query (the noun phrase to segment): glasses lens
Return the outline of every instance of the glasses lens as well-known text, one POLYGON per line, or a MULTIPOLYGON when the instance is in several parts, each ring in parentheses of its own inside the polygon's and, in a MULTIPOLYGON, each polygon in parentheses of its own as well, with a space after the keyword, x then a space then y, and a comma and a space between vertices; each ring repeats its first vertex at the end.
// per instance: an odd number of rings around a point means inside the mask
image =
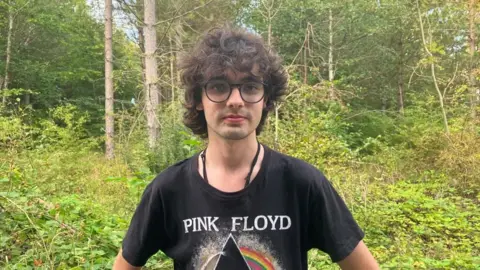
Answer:
POLYGON ((249 82, 242 85, 241 91, 243 99, 247 102, 254 103, 258 102, 263 98, 264 94, 264 88, 262 84, 260 83, 253 82, 249 82))
POLYGON ((208 83, 207 83, 205 87, 206 94, 209 99, 215 102, 220 102, 224 101, 228 98, 230 91, 230 87, 228 83, 223 81, 213 81, 208 83))

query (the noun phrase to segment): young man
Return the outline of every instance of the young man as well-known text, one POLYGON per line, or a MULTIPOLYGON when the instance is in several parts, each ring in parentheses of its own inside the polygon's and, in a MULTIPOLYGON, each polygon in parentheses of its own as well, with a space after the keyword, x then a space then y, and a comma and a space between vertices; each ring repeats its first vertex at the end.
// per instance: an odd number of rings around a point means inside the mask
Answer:
POLYGON ((269 111, 285 92, 287 79, 277 54, 265 48, 261 38, 244 30, 226 27, 213 29, 207 33, 190 54, 181 60, 182 80, 186 87, 186 94, 184 122, 194 133, 208 138, 208 146, 204 151, 172 166, 161 173, 148 185, 136 210, 113 269, 139 269, 155 252, 162 251, 173 259, 175 269, 212 269, 216 270, 257 269, 307 269, 307 252, 312 248, 317 248, 325 252, 344 269, 378 269, 378 265, 361 239, 365 236, 344 203, 330 183, 319 170, 305 162, 276 152, 257 141, 257 136, 261 131, 269 111))

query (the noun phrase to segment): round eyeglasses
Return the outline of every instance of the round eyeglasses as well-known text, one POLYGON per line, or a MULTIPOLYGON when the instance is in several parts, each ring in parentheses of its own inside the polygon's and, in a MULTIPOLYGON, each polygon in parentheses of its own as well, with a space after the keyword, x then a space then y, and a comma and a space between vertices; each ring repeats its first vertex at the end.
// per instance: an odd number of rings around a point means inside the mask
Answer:
POLYGON ((205 93, 209 100, 216 103, 220 103, 226 101, 230 96, 233 90, 234 85, 239 89, 242 100, 247 103, 256 103, 262 100, 264 96, 264 84, 259 82, 247 82, 239 84, 231 84, 224 80, 213 80, 206 83, 204 87, 205 93))

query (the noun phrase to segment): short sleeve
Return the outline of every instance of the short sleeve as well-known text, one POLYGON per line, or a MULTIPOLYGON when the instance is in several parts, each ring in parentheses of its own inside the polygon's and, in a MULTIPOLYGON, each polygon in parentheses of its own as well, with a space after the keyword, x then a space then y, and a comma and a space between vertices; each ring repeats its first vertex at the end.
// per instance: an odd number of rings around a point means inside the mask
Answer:
POLYGON ((164 225, 164 210, 160 191, 154 180, 145 189, 140 202, 136 209, 132 218, 127 232, 122 245, 122 254, 128 263, 134 266, 141 266, 145 265, 148 259, 166 245, 168 240, 164 225))
POLYGON ((347 257, 364 237, 364 233, 358 225, 343 200, 328 180, 319 171, 310 187, 309 201, 310 209, 309 227, 311 243, 312 247, 317 248, 328 254, 334 263, 342 260, 347 257))

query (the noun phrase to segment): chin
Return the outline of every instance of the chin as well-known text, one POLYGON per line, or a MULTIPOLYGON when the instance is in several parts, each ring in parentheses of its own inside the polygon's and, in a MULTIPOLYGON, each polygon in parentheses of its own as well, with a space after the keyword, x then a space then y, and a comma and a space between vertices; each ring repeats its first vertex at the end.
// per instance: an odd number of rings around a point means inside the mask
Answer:
POLYGON ((216 134, 219 134, 222 138, 230 140, 241 140, 247 138, 252 132, 247 130, 241 129, 235 129, 229 128, 225 130, 222 130, 216 134))

